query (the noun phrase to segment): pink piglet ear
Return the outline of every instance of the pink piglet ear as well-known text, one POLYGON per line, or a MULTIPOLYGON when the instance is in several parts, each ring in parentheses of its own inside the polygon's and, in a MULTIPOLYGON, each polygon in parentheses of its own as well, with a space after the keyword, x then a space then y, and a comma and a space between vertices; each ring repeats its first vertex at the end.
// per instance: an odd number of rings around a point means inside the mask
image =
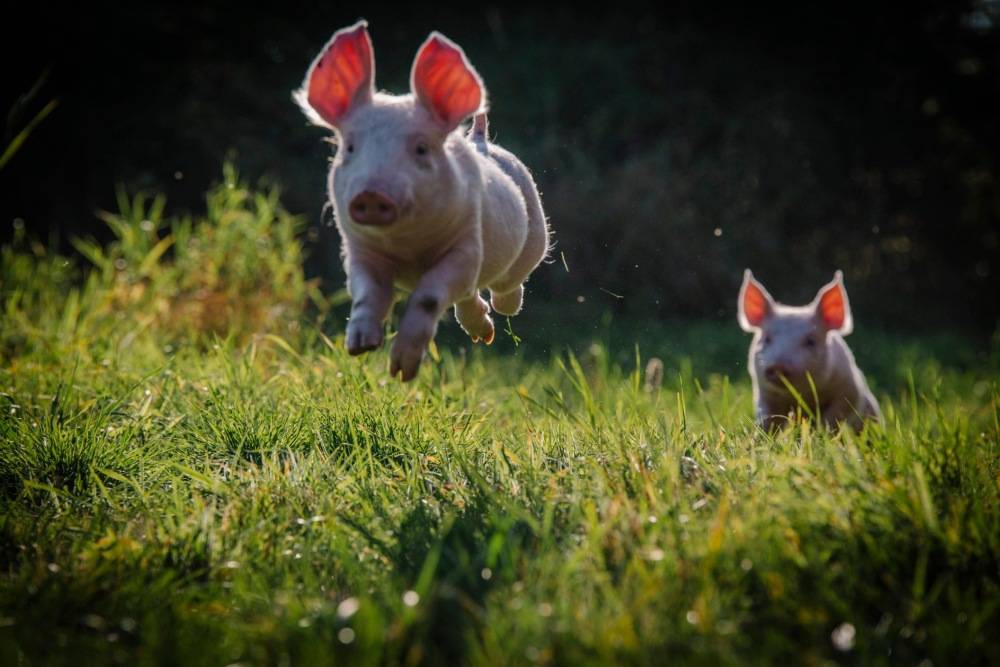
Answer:
POLYGON ((849 334, 853 329, 853 320, 847 295, 843 282, 842 272, 838 270, 835 274, 833 281, 821 288, 814 302, 817 316, 826 329, 839 331, 843 335, 849 334))
POLYGON ((432 32, 420 48, 414 61, 411 73, 411 88, 416 97, 449 132, 470 115, 484 108, 485 90, 479 75, 468 61, 462 49, 452 41, 437 32, 432 32))
POLYGON ((741 288, 738 301, 738 319, 741 326, 746 332, 753 332, 760 328, 764 320, 774 311, 774 301, 762 284, 755 279, 751 271, 747 269, 744 274, 744 279, 741 288))
POLYGON ((311 65, 306 75, 302 88, 295 93, 295 98, 312 121, 320 125, 335 127, 356 107, 371 101, 374 91, 374 61, 372 44, 367 31, 367 21, 361 20, 352 26, 337 31, 311 65))

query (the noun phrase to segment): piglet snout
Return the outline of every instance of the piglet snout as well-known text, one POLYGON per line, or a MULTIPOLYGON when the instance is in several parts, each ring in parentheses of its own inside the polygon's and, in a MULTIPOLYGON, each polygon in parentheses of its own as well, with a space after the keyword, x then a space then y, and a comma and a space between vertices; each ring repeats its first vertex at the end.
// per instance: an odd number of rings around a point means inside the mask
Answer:
POLYGON ((770 383, 780 384, 780 377, 783 376, 789 378, 791 375, 790 369, 786 366, 781 364, 772 364, 765 368, 765 376, 770 383))
POLYGON ((395 203, 386 196, 374 191, 366 190, 355 196, 349 203, 349 210, 350 216, 357 224, 366 225, 389 225, 397 219, 397 208, 395 203))

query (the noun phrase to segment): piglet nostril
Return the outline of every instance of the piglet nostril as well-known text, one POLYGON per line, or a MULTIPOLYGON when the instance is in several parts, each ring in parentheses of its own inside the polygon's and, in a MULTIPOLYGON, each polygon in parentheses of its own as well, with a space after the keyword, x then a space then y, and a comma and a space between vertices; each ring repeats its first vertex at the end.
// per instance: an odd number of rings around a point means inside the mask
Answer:
POLYGON ((378 192, 370 191, 364 191, 353 198, 349 205, 350 216, 356 223, 364 225, 386 225, 392 223, 397 217, 396 207, 392 200, 378 192))
POLYGON ((783 366, 778 364, 767 367, 765 370, 765 375, 768 380, 773 382, 777 382, 781 376, 788 376, 788 370, 783 366))

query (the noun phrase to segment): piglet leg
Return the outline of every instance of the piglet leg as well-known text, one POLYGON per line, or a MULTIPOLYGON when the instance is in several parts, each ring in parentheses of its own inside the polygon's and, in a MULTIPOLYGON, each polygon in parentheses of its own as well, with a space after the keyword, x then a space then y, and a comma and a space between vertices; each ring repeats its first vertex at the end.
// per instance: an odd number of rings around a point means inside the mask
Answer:
POLYGON ((384 335, 384 322, 392 303, 393 289, 393 276, 390 269, 376 261, 357 258, 350 261, 347 268, 348 278, 348 290, 352 298, 352 306, 346 334, 346 344, 349 354, 356 355, 379 347, 382 343, 384 335))
POLYGON ((490 307, 480 294, 476 293, 470 298, 459 301, 455 304, 455 312, 456 318, 461 326, 470 336, 473 344, 482 340, 488 345, 493 343, 495 332, 493 321, 489 316, 490 307))
POLYGON ((400 374, 403 381, 408 381, 416 376, 424 351, 436 332, 437 324, 445 309, 460 300, 465 300, 475 293, 476 282, 482 262, 482 247, 473 241, 457 244, 433 267, 422 276, 408 303, 399 330, 390 352, 390 375, 400 374))

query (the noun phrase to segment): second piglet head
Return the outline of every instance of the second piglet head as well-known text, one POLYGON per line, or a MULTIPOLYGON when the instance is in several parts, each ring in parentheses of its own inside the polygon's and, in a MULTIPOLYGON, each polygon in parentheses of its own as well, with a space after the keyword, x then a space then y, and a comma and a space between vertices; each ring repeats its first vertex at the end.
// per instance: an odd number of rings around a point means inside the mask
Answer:
POLYGON ((832 281, 821 288, 813 301, 806 306, 788 306, 775 301, 761 283, 756 280, 748 268, 745 273, 739 297, 738 319, 744 331, 755 333, 750 352, 751 373, 761 387, 783 390, 782 376, 806 396, 810 390, 807 374, 811 375, 814 382, 821 382, 827 367, 832 336, 846 336, 853 330, 853 322, 841 271, 837 271, 832 281))
POLYGON ((404 226, 426 220, 454 218, 458 211, 448 210, 461 205, 466 182, 460 168, 449 155, 448 143, 459 139, 456 129, 466 117, 484 108, 485 90, 479 77, 459 47, 439 33, 432 33, 420 48, 412 66, 410 95, 393 95, 376 92, 374 56, 366 22, 361 21, 336 33, 309 68, 302 88, 295 97, 311 121, 336 130, 338 149, 331 173, 330 186, 338 222, 363 226, 404 226))

